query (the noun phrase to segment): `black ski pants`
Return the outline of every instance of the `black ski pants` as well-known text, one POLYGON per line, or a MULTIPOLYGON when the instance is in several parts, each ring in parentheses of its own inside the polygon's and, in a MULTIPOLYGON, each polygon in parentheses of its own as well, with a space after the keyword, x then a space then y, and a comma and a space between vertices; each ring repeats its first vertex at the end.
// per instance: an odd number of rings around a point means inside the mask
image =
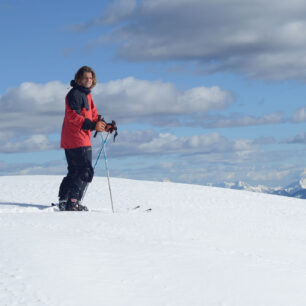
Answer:
POLYGON ((81 147, 73 149, 65 149, 65 153, 68 166, 68 171, 67 176, 63 178, 62 182, 59 189, 59 199, 62 200, 66 199, 67 200, 74 199, 81 200, 85 189, 88 183, 92 181, 94 173, 92 165, 92 146, 86 147, 81 147))

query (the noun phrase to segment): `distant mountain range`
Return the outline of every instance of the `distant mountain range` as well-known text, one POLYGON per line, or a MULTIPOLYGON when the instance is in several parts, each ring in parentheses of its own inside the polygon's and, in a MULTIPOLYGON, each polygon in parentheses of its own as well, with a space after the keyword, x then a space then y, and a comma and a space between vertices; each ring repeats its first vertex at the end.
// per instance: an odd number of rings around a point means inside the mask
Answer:
POLYGON ((275 187, 273 188, 262 185, 253 186, 247 183, 241 181, 235 182, 226 182, 213 186, 227 188, 231 189, 244 190, 263 193, 272 194, 291 197, 306 199, 306 179, 304 178, 303 178, 298 181, 293 183, 286 187, 275 187))

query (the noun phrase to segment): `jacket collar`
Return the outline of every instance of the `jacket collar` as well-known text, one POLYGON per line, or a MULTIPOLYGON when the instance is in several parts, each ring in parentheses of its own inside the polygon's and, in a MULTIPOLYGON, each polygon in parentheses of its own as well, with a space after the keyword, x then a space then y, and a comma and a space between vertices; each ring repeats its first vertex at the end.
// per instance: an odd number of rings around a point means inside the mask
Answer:
POLYGON ((88 95, 91 91, 91 90, 92 89, 88 88, 78 85, 73 79, 70 83, 70 85, 74 88, 79 90, 84 93, 88 95))

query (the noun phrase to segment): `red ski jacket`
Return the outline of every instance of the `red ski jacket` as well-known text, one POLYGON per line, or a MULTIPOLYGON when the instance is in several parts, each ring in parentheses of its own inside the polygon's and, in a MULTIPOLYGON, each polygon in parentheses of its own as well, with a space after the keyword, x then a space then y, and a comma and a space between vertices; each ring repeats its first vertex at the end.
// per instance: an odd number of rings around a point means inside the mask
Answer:
POLYGON ((73 82, 71 83, 73 88, 67 95, 65 101, 65 115, 62 128, 61 137, 61 148, 68 149, 72 149, 87 146, 91 146, 91 131, 95 129, 96 122, 98 121, 98 113, 89 90, 89 88, 87 92, 84 87, 79 86, 73 82))

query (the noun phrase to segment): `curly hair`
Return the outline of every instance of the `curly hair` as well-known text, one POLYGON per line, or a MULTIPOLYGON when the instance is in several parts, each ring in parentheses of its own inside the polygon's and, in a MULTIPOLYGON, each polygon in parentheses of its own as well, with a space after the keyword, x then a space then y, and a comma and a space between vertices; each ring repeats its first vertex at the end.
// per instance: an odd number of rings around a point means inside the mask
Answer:
POLYGON ((92 73, 92 79, 93 77, 92 84, 91 88, 93 88, 97 83, 96 75, 94 71, 91 67, 87 66, 83 66, 76 72, 74 80, 78 85, 81 85, 81 81, 85 72, 89 72, 92 73))

